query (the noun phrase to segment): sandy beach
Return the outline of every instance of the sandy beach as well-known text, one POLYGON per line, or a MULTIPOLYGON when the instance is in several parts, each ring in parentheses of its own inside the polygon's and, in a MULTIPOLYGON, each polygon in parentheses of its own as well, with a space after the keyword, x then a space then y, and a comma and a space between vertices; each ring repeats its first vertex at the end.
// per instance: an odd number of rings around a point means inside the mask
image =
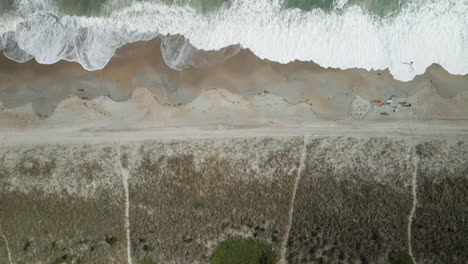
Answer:
POLYGON ((156 263, 212 263, 218 245, 234 238, 250 239, 268 245, 277 263, 461 263, 468 258, 463 248, 467 231, 466 227, 468 136, 468 76, 450 75, 441 66, 433 65, 423 74, 408 82, 397 81, 386 71, 324 69, 311 62, 293 62, 286 65, 259 59, 246 49, 224 62, 216 52, 203 52, 203 58, 213 58, 213 64, 203 68, 191 68, 178 71, 167 66, 159 50, 160 40, 129 44, 121 48, 102 71, 85 71, 80 64, 62 61, 52 65, 42 65, 32 61, 22 64, 0 57, 0 263, 91 263, 151 264, 156 263))
POLYGON ((334 121, 351 123, 355 120, 382 122, 450 120, 466 120, 468 116, 468 94, 466 90, 467 76, 450 75, 439 66, 433 65, 422 75, 409 82, 395 81, 387 71, 344 70, 324 69, 312 63, 295 62, 284 65, 259 59, 247 50, 242 50, 226 62, 200 69, 192 68, 179 71, 169 68, 163 60, 159 48, 160 40, 129 44, 119 50, 104 70, 88 72, 76 63, 62 62, 52 65, 41 65, 32 61, 20 64, 2 58, 0 62, 0 96, 2 105, 0 115, 2 129, 36 129, 56 127, 102 129, 145 128, 223 126, 265 126, 283 124, 313 124, 319 121, 334 121), (394 95, 392 105, 376 105, 373 100, 387 100, 394 95), (408 102, 412 107, 398 107, 401 102, 408 102))

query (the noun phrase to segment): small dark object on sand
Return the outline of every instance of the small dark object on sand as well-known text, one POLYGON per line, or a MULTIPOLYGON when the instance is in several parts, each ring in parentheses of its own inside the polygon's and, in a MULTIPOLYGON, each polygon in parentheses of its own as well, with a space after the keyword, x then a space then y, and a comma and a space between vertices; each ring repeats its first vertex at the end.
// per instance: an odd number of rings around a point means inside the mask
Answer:
POLYGON ((383 116, 387 116, 390 115, 386 112, 381 112, 380 114, 383 116))
POLYGON ((88 90, 85 88, 80 88, 76 90, 80 91, 78 92, 84 92, 88 90))
POLYGON ((82 100, 89 100, 89 97, 81 97, 82 100))
POLYGON ((403 102, 401 102, 400 105, 404 107, 411 107, 411 103, 403 102))

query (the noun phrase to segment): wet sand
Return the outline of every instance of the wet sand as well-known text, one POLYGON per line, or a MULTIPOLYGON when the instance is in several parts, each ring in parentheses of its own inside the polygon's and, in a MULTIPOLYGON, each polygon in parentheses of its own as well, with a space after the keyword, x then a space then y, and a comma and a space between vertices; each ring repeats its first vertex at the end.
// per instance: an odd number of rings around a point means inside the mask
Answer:
POLYGON ((153 127, 225 124, 242 125, 259 125, 297 122, 302 123, 312 123, 318 120, 334 121, 360 119, 384 121, 415 120, 466 119, 468 115, 468 76, 457 76, 449 74, 437 64, 430 67, 425 74, 417 77, 410 82, 395 81, 387 71, 380 71, 324 69, 311 62, 294 62, 284 65, 259 59, 247 50, 242 50, 224 63, 201 69, 193 68, 177 71, 167 66, 159 49, 160 41, 155 40, 130 44, 118 50, 115 56, 103 70, 91 72, 86 71, 78 64, 64 61, 51 65, 40 65, 33 61, 21 64, 0 57, 0 100, 2 107, 0 113, 0 128, 54 127, 62 125, 81 126, 87 119, 92 128, 93 123, 103 121, 112 124, 119 120, 128 125, 148 126, 153 127), (413 105, 408 109, 398 109, 399 113, 392 113, 393 109, 372 104, 370 100, 389 99, 393 94, 399 102, 408 101, 413 105), (127 104, 113 104, 124 100, 127 104), (380 116, 384 112, 390 116, 380 116))

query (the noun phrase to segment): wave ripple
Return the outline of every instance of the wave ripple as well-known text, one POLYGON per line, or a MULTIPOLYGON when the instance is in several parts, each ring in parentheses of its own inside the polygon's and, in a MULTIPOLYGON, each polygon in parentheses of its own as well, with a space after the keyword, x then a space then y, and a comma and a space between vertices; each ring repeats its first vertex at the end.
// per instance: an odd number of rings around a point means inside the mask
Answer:
POLYGON ((126 7, 115 10, 109 16, 99 17, 60 16, 55 6, 49 1, 23 12, 9 13, 0 16, 0 47, 8 58, 21 62, 34 58, 40 63, 51 64, 61 60, 76 61, 88 70, 103 69, 118 48, 127 43, 169 35, 180 35, 190 40, 190 45, 172 37, 162 43, 166 61, 173 69, 183 69, 189 67, 198 67, 195 58, 206 54, 199 50, 222 50, 217 54, 224 54, 226 59, 238 52, 225 47, 237 47, 248 48, 260 58, 285 63, 297 60, 314 62, 322 66, 344 69, 357 68, 380 70, 388 68, 396 79, 407 81, 422 73, 432 64, 437 63, 453 74, 468 74, 468 2, 461 0, 432 1, 409 0, 397 14, 380 17, 365 11, 357 5, 343 4, 347 1, 337 1, 332 11, 326 12, 321 9, 313 9, 307 12, 299 9, 285 9, 281 0, 234 0, 214 12, 202 14, 189 5, 168 5, 160 2, 136 1, 126 7))

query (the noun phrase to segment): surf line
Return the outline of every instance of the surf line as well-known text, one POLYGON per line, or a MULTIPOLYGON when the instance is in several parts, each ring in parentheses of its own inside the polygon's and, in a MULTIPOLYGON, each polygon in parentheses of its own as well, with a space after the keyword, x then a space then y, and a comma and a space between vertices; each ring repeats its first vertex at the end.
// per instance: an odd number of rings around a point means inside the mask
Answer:
POLYGON ((12 264, 13 263, 10 250, 8 241, 2 230, 1 225, 0 227, 0 232, 2 237, 3 237, 5 243, 6 251, 7 249, 7 254, 9 261, 10 264, 12 264))
POLYGON ((279 261, 280 264, 284 264, 286 263, 285 259, 287 242, 289 238, 289 235, 292 224, 293 213, 294 207, 295 197, 299 181, 304 167, 307 151, 308 140, 308 136, 304 136, 303 139, 303 146, 301 154, 300 162, 295 179, 294 186, 290 203, 290 208, 288 216, 288 223, 286 227, 286 231, 285 236, 281 244, 281 249, 279 261))
POLYGON ((125 225, 127 240, 127 262, 128 264, 132 264, 131 251, 130 225, 129 215, 130 213, 130 209, 129 188, 128 184, 129 176, 129 172, 128 168, 124 168, 122 165, 122 156, 120 150, 121 146, 119 143, 117 150, 117 159, 118 157, 117 164, 118 165, 122 178, 122 184, 124 188, 125 200, 125 225))

